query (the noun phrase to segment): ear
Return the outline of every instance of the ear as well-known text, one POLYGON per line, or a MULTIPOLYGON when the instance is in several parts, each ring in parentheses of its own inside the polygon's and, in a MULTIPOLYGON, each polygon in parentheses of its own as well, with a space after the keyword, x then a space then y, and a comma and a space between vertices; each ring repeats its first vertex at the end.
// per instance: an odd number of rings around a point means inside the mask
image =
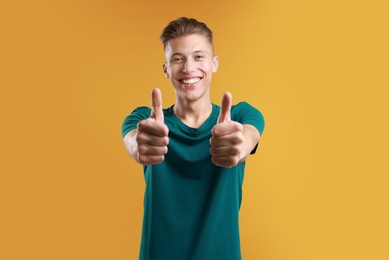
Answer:
POLYGON ((212 72, 215 73, 217 72, 219 63, 219 59, 218 56, 214 56, 213 59, 213 68, 212 72))
POLYGON ((167 65, 165 61, 163 64, 163 72, 166 77, 169 78, 169 75, 167 71, 167 65))

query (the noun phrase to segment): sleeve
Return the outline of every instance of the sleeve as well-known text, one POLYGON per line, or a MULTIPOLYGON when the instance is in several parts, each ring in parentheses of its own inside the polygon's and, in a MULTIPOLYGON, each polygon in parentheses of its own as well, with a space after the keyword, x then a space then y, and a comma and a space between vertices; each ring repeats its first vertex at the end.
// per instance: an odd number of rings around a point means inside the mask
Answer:
MULTIPOLYGON (((265 123, 264 118, 261 112, 246 102, 241 102, 236 105, 234 110, 231 111, 232 115, 232 120, 236 121, 242 124, 249 124, 255 127, 259 132, 261 136, 262 136, 264 129, 265 123)), ((251 153, 253 155, 256 151, 258 144, 257 144, 251 153)))
POLYGON ((136 108, 130 115, 129 115, 125 118, 123 123, 122 126, 122 133, 123 139, 127 133, 136 128, 137 128, 137 124, 141 121, 150 117, 151 111, 151 109, 147 107, 144 106, 136 108))

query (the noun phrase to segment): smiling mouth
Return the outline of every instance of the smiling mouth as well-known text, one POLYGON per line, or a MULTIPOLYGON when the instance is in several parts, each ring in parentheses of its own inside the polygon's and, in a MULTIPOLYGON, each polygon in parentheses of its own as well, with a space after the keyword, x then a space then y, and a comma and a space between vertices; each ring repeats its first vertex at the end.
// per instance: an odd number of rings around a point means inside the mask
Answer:
POLYGON ((198 77, 198 78, 185 79, 181 79, 180 82, 184 84, 195 84, 201 80, 203 78, 198 77))

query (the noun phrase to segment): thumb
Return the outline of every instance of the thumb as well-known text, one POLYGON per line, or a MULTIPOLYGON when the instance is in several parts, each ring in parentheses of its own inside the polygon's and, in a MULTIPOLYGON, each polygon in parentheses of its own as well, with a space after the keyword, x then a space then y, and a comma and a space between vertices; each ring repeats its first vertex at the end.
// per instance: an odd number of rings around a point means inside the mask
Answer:
POLYGON ((160 89, 156 88, 152 90, 152 110, 151 117, 155 119, 156 121, 164 123, 164 116, 162 108, 162 95, 160 89))
POLYGON ((220 112, 218 120, 218 123, 224 123, 222 122, 227 121, 231 120, 231 116, 230 113, 231 111, 232 97, 231 93, 227 92, 223 95, 223 96, 220 108, 220 112))

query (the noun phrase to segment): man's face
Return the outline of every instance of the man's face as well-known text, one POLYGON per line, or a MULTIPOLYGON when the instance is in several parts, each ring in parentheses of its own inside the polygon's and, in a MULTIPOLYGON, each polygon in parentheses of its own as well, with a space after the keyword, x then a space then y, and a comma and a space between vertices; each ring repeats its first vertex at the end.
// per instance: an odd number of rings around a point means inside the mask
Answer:
POLYGON ((218 57, 214 56, 212 46, 204 36, 197 34, 192 34, 179 37, 168 42, 165 49, 165 62, 163 66, 165 75, 170 79, 175 89, 177 98, 190 102, 196 101, 204 97, 209 97, 209 90, 212 77, 212 73, 216 72, 218 67, 218 57))

